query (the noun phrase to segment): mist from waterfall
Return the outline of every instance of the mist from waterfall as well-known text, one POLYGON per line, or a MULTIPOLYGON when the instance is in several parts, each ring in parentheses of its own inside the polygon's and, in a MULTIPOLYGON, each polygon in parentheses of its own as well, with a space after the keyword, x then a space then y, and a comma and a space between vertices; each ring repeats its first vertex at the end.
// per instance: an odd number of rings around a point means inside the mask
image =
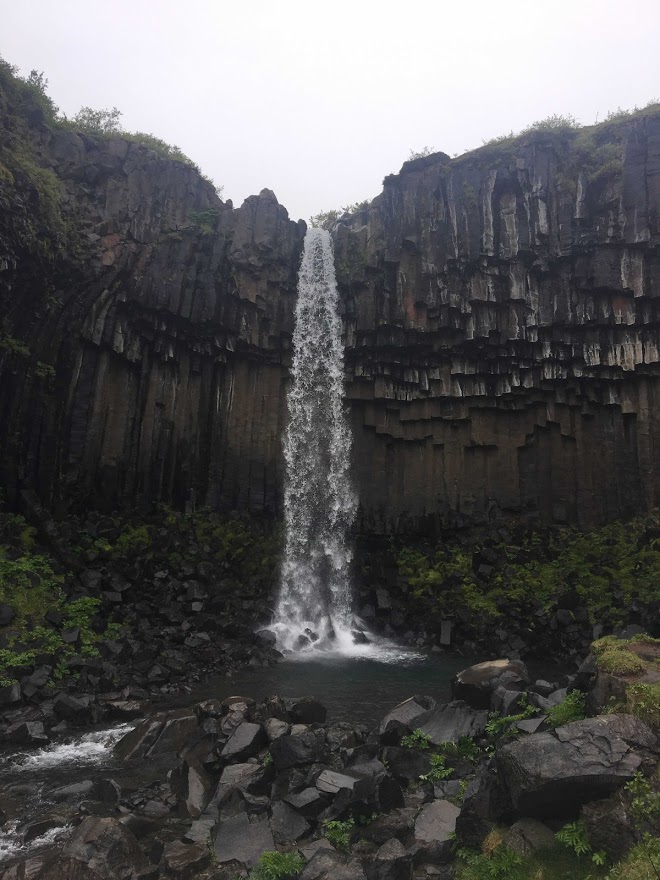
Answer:
POLYGON ((350 572, 352 553, 349 532, 355 516, 357 502, 350 476, 351 431, 346 418, 343 399, 343 350, 331 234, 319 228, 310 228, 306 234, 299 276, 293 345, 293 359, 288 397, 288 420, 284 448, 286 475, 284 504, 286 532, 280 594, 273 626, 281 650, 295 651, 353 644, 351 625, 352 618, 350 572))

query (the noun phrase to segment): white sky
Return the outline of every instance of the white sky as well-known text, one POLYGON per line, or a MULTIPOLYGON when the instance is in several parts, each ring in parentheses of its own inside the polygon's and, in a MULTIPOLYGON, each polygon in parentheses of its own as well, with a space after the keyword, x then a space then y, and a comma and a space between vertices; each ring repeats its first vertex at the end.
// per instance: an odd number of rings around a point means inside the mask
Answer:
POLYGON ((125 129, 149 131, 180 147, 237 203, 266 186, 274 191, 294 219, 379 194, 383 176, 398 170, 410 151, 428 145, 452 154, 479 146, 484 139, 522 127, 554 113, 572 114, 585 124, 620 106, 641 105, 660 95, 660 0, 338 0, 322 3, 293 0, 0 0, 0 54, 26 74, 33 68, 44 71, 50 82, 49 92, 64 113, 72 115, 83 105, 120 108, 125 129))

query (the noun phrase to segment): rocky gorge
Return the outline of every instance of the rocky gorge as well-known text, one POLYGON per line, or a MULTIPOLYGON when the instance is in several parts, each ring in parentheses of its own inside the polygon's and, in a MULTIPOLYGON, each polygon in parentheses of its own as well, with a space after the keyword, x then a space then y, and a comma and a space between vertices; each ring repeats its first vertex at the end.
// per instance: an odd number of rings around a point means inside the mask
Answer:
POLYGON ((263 880, 407 880, 421 877, 648 880, 657 876, 660 528, 655 414, 660 117, 657 105, 590 128, 542 126, 453 159, 439 152, 407 162, 372 201, 330 222, 343 328, 346 404, 353 441, 352 477, 359 499, 352 578, 358 635, 430 656, 497 657, 457 675, 449 701, 420 693, 394 708, 377 727, 328 718, 323 696, 191 699, 197 684, 247 666, 262 674, 283 660, 270 630, 281 567, 282 451, 298 271, 306 231, 266 189, 234 209, 195 168, 121 135, 90 135, 56 118, 42 88, 16 77, 0 58, 0 765, 0 876, 5 880, 134 880, 159 876, 263 880), (98 764, 73 763, 64 778, 23 776, 25 767, 88 749, 98 764), (532 676, 522 660, 549 670, 532 676))

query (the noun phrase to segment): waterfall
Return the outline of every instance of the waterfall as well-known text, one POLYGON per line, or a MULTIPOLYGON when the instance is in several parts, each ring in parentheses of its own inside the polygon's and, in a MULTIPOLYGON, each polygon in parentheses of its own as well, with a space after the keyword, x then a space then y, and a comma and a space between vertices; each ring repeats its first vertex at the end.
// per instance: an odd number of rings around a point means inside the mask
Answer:
POLYGON ((350 477, 351 432, 345 415, 343 399, 343 351, 332 245, 329 232, 312 227, 306 234, 300 269, 293 341, 293 359, 288 397, 288 422, 284 447, 286 478, 284 502, 286 533, 280 593, 273 627, 280 649, 296 651, 352 642, 350 567, 352 552, 348 534, 354 519, 357 503, 350 477))

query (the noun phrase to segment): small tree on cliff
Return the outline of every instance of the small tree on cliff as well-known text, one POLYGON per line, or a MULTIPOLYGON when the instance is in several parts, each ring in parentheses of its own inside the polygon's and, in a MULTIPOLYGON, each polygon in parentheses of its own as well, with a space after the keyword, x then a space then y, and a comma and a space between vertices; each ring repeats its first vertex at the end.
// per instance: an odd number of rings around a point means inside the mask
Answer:
POLYGON ((122 126, 120 120, 122 113, 118 108, 95 110, 88 106, 82 106, 78 113, 69 121, 74 129, 93 135, 105 135, 122 132, 122 126))

